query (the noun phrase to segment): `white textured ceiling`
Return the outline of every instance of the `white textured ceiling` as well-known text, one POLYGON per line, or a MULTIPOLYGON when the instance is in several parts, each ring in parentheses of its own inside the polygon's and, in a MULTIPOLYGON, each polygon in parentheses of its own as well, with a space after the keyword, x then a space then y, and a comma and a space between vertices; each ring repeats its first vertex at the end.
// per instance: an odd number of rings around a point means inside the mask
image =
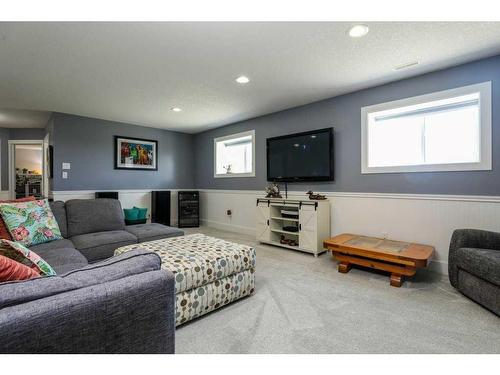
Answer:
POLYGON ((366 23, 371 29, 366 37, 354 40, 345 34, 351 23, 340 22, 318 23, 188 23, 0 23, 0 108, 10 108, 62 112, 192 133, 323 99, 359 89, 407 77, 500 53, 500 23, 428 23, 366 23), (421 65, 401 71, 393 71, 394 66, 419 60, 421 65), (247 75, 252 81, 246 85, 237 85, 233 79, 241 74, 247 75), (176 105, 184 110, 177 114, 169 109, 176 105))

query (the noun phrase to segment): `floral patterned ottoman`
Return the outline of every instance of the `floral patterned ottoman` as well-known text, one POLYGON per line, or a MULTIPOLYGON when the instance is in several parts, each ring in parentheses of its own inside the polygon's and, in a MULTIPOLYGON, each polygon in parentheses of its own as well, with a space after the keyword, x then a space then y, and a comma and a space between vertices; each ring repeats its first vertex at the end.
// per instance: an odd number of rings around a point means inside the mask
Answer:
POLYGON ((255 249, 251 247, 200 234, 193 234, 184 236, 163 239, 121 247, 115 250, 115 255, 139 248, 152 251, 158 254, 162 260, 162 268, 169 270, 174 273, 175 279, 176 303, 176 322, 177 326, 243 297, 253 294, 255 285, 255 268, 256 258, 255 249))

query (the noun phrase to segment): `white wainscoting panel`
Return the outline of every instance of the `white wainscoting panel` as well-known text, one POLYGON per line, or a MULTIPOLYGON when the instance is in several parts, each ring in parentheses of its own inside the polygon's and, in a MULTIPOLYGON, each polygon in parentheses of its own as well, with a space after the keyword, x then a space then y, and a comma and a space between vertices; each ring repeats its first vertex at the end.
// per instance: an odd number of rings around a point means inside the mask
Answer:
MULTIPOLYGON (((336 192, 324 192, 331 204, 331 234, 336 235, 345 232, 392 238, 396 240, 417 242, 435 246, 436 253, 430 268, 443 274, 447 273, 448 246, 453 230, 459 228, 475 228, 500 232, 500 197, 480 196, 425 195, 336 192)), ((200 219, 205 225, 216 228, 251 235, 255 235, 255 211, 256 199, 263 196, 262 191, 246 190, 228 190, 200 189, 200 219), (228 209, 232 211, 232 216, 225 215, 228 209)), ((150 216, 151 208, 151 190, 119 190, 119 200, 124 208, 130 208, 134 206, 147 207, 150 216)), ((85 199, 93 198, 95 191, 53 191, 54 200, 85 199)), ((183 189, 169 189, 171 193, 171 211, 172 225, 177 225, 177 191, 183 189)), ((305 192, 289 192, 289 198, 304 198, 305 192)), ((0 196, 4 193, 8 199, 8 192, 1 191, 0 196)))
MULTIPOLYGON (((142 207, 148 207, 148 221, 150 221, 151 209, 151 190, 113 190, 114 191, 118 191, 120 202, 123 208, 132 208, 133 206, 142 207)), ((81 190, 77 191, 53 191, 52 196, 54 200, 66 201, 72 199, 91 199, 95 197, 95 191, 85 190, 81 190)), ((177 206, 177 191, 185 189, 163 189, 171 191, 171 225, 176 226, 178 221, 177 206)), ((184 190, 190 190, 189 188, 184 190)))
POLYGON ((10 199, 10 195, 9 191, 0 191, 0 200, 6 200, 10 199))
MULTIPOLYGON (((397 240, 416 242, 435 246, 437 250, 430 268, 442 274, 447 274, 447 263, 449 242, 454 229, 463 228, 475 228, 500 232, 500 197, 474 196, 426 195, 325 192, 331 204, 331 234, 336 235, 344 232, 391 238, 397 240)), ((204 224, 216 228, 254 235, 255 231, 255 212, 256 198, 263 197, 262 191, 226 190, 201 189, 200 194, 200 216, 204 224), (232 212, 231 218, 225 214, 229 208, 232 212)), ((289 198, 304 198, 305 192, 289 192, 289 198)))

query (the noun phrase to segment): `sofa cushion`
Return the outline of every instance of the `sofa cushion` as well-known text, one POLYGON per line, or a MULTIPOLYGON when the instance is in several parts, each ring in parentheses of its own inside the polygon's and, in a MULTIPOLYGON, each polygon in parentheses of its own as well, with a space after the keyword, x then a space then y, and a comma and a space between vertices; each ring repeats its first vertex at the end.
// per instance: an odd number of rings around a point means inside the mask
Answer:
POLYGON ((160 259, 156 254, 141 250, 137 250, 91 265, 70 272, 64 275, 26 280, 27 281, 8 282, 0 284, 0 309, 6 307, 44 298, 65 292, 121 279, 133 275, 160 269, 160 259))
MULTIPOLYGON (((62 247, 51 248, 49 247, 40 248, 37 253, 51 265, 58 275, 66 273, 74 270, 79 269, 88 265, 87 259, 77 250, 72 245, 66 248, 62 247)), ((61 240, 61 242, 67 242, 72 243, 68 240, 61 240)))
POLYGON ((86 257, 89 262, 93 262, 112 257, 116 248, 123 246, 137 243, 137 237, 126 231, 122 230, 116 230, 114 231, 108 231, 85 234, 74 236, 70 238, 76 248, 86 257))
POLYGON ((59 239, 61 240, 57 240, 46 243, 31 246, 28 248, 36 253, 38 253, 46 249, 54 249, 71 248, 75 248, 75 247, 71 241, 67 239, 59 239))
POLYGON ((52 201, 54 202, 49 202, 49 205, 57 222, 58 223, 61 234, 64 238, 68 237, 66 212, 65 203, 61 201, 52 201))
POLYGON ((149 223, 147 224, 142 224, 126 226, 125 230, 130 233, 137 237, 138 242, 144 242, 151 241, 164 238, 180 236, 184 235, 184 231, 177 228, 169 227, 161 224, 155 223, 149 223))
POLYGON ((122 230, 125 225, 123 213, 119 200, 115 199, 110 199, 102 198, 100 199, 82 199, 68 200, 66 203, 66 211, 68 227, 68 237, 97 232, 122 230))
POLYGON ((496 285, 500 287, 500 250, 495 250, 472 248, 461 248, 456 250, 456 258, 458 267, 480 278, 496 285))

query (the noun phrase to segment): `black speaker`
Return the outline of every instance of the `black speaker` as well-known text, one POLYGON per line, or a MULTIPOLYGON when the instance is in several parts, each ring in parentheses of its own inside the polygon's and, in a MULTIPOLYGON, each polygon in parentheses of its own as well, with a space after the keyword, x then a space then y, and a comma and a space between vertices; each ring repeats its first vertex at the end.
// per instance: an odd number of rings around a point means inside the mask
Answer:
POLYGON ((154 223, 158 223, 170 226, 170 198, 171 194, 170 191, 151 191, 151 198, 152 199, 151 206, 151 221, 154 223))
POLYGON ((105 198, 118 199, 118 192, 95 192, 95 198, 97 199, 101 198, 105 198))

